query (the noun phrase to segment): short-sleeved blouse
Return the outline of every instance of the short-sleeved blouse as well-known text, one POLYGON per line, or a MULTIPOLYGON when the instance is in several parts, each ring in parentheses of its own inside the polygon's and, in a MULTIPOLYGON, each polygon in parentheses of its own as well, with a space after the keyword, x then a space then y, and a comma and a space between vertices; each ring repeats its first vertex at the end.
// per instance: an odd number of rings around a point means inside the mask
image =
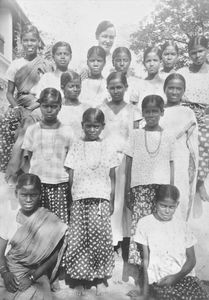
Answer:
MULTIPOLYGON (((149 247, 150 253, 148 269, 148 273, 149 283, 157 282, 164 277, 170 275, 177 273, 180 271, 186 260, 186 249, 192 247, 196 243, 196 239, 190 230, 187 223, 174 216, 172 220, 165 222, 157 220, 153 214, 140 219, 137 225, 136 232, 134 237, 134 241, 141 244, 145 245, 149 247)), ((193 270, 189 275, 191 276, 195 274, 193 270)))
POLYGON ((106 82, 104 78, 97 79, 87 78, 86 79, 82 81, 82 87, 80 97, 79 95, 80 102, 84 103, 90 106, 91 107, 96 107, 102 104, 107 97, 108 93, 107 94, 106 82))
POLYGON ((81 138, 83 135, 82 124, 81 126, 82 118, 83 114, 85 110, 89 108, 89 106, 83 103, 80 104, 75 106, 73 105, 62 105, 61 109, 58 115, 58 119, 60 120, 62 124, 69 126, 73 129, 74 137, 75 138, 81 138))
POLYGON ((99 107, 103 112, 105 116, 105 127, 102 133, 102 136, 109 139, 111 144, 120 152, 124 152, 125 147, 126 149, 126 144, 128 139, 132 132, 134 124, 134 121, 138 121, 142 118, 140 113, 136 106, 132 104, 129 104, 125 105, 116 115, 113 111, 105 102, 104 104, 99 107))
POLYGON ((199 72, 195 73, 190 71, 189 68, 184 67, 186 68, 179 69, 178 72, 179 73, 184 76, 184 77, 186 81, 186 87, 185 96, 188 101, 195 103, 204 104, 208 106, 209 106, 209 68, 207 73, 203 73, 199 72))
POLYGON ((42 129, 39 122, 35 124, 28 127, 26 132, 24 138, 22 149, 32 152, 32 156, 30 162, 30 168, 29 172, 38 175, 43 183, 52 184, 58 184, 64 182, 68 182, 69 177, 64 167, 64 162, 68 151, 73 142, 73 133, 71 128, 62 124, 56 129, 42 129))
POLYGON ((160 131, 147 131, 141 128, 140 129, 134 130, 127 147, 125 151, 125 154, 133 158, 132 164, 131 179, 131 187, 140 185, 155 184, 170 184, 170 161, 174 160, 173 156, 174 154, 174 137, 170 136, 165 130, 160 131))
POLYGON ((101 198, 110 200, 111 184, 109 175, 110 169, 115 167, 119 164, 116 153, 110 148, 108 144, 105 140, 101 141, 94 141, 88 142, 81 140, 75 142, 70 150, 67 155, 65 163, 65 167, 72 169, 74 171, 73 175, 72 196, 73 200, 78 200, 88 198, 101 198))

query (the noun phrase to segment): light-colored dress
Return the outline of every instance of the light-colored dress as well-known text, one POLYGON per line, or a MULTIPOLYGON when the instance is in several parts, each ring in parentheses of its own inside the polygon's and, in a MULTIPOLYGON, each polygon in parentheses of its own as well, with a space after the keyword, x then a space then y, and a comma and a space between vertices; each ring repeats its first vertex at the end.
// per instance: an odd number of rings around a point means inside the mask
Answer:
POLYGON ((126 147, 126 143, 133 129, 133 125, 134 121, 139 120, 141 116, 135 105, 128 104, 116 114, 112 110, 107 104, 103 104, 100 108, 103 112, 105 116, 105 128, 102 134, 116 150, 121 161, 120 165, 116 170, 116 184, 115 205, 114 212, 111 218, 111 221, 113 233, 113 241, 114 245, 117 245, 119 241, 123 241, 123 237, 128 237, 130 234, 130 228, 129 224, 130 220, 130 212, 124 205, 124 199, 125 177, 125 160, 124 151, 126 147))
POLYGON ((196 190, 196 184, 198 165, 198 130, 196 118, 194 112, 190 108, 182 106, 174 106, 170 107, 167 107, 164 112, 164 116, 160 120, 160 125, 176 139, 175 145, 174 164, 175 166, 174 183, 178 188, 180 192, 180 202, 178 208, 184 220, 188 219, 193 203, 196 190))
POLYGON ((82 84, 81 93, 79 97, 80 102, 84 103, 90 106, 91 107, 96 107, 102 104, 105 99, 107 96, 108 95, 106 85, 106 81, 103 77, 99 79, 97 79, 87 78, 82 81, 82 84))
POLYGON ((60 79, 62 72, 46 72, 42 77, 35 89, 37 96, 40 96, 42 90, 44 90, 46 88, 54 88, 61 92, 62 97, 63 95, 63 93, 61 87, 60 79))
POLYGON ((73 105, 62 105, 61 109, 58 115, 58 118, 64 126, 65 125, 70 126, 72 129, 74 134, 74 138, 77 139, 83 137, 83 132, 81 123, 82 121, 82 117, 85 110, 89 108, 89 107, 87 104, 83 103, 80 104, 75 106, 73 105))

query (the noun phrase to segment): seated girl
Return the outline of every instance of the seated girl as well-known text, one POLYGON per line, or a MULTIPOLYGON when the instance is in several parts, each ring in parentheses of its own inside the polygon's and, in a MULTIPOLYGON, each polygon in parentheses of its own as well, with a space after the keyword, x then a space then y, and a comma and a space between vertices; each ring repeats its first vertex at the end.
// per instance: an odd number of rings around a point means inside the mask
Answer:
MULTIPOLYGON (((143 248, 143 294, 142 299, 157 299, 162 300, 183 299, 188 300, 193 299, 204 300, 208 299, 207 293, 201 285, 199 280, 195 277, 194 268, 196 261, 194 249, 194 245, 196 241, 186 222, 182 221, 175 217, 175 213, 176 209, 179 204, 179 191, 175 186, 169 185, 160 185, 156 195, 156 208, 153 213, 139 220, 134 238, 136 243, 142 244, 143 248)), ((132 296, 137 292, 131 292, 132 296)))
POLYGON ((16 189, 16 195, 19 201, 20 209, 17 211, 13 211, 10 215, 6 214, 0 218, 0 291, 1 299, 8 300, 30 300, 34 299, 51 300, 50 284, 49 277, 53 280, 57 272, 64 249, 63 239, 67 226, 55 215, 44 208, 39 206, 41 191, 41 182, 38 176, 31 174, 23 174, 18 179, 16 189))

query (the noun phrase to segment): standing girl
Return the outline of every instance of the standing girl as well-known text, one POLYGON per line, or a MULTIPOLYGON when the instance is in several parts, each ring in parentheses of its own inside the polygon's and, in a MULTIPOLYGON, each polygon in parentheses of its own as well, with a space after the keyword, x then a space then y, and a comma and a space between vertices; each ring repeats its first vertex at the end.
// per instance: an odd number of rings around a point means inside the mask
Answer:
POLYGON ((68 66, 72 58, 72 50, 70 44, 66 42, 60 41, 56 43, 55 43, 52 48, 52 56, 55 64, 55 68, 54 72, 49 72, 45 74, 42 77, 37 88, 37 95, 40 95, 41 91, 46 88, 54 88, 61 92, 62 92, 62 90, 60 86, 60 80, 62 73, 67 71, 68 70, 68 66))
POLYGON ((125 98, 124 98, 127 103, 131 103, 130 102, 134 104, 138 102, 139 101, 140 91, 141 80, 138 78, 132 75, 130 70, 130 66, 132 58, 131 53, 129 49, 125 47, 119 47, 114 50, 112 57, 112 60, 113 66, 117 72, 122 72, 126 75, 129 87, 125 94, 125 98))
POLYGON ((184 77, 177 73, 171 73, 166 79, 164 85, 164 89, 167 99, 167 105, 163 116, 160 122, 161 126, 170 132, 176 138, 175 147, 175 184, 180 191, 181 197, 178 210, 179 210, 184 220, 187 220, 190 214, 196 190, 196 184, 198 165, 198 128, 196 118, 194 112, 188 107, 180 105, 186 88, 186 83, 184 77))
POLYGON ((32 110, 38 107, 35 88, 39 81, 42 74, 51 70, 51 67, 47 61, 38 55, 38 51, 40 40, 39 32, 35 26, 28 24, 23 27, 21 35, 21 41, 24 53, 24 57, 19 58, 13 61, 7 71, 6 76, 8 80, 8 86, 6 95, 10 105, 8 110, 3 118, 0 122, 0 131, 2 135, 0 142, 1 153, 0 164, 0 170, 5 171, 10 158, 13 145, 15 141, 15 136, 14 132, 24 117, 31 113, 32 110))
POLYGON ((83 134, 82 125, 81 127, 82 117, 84 112, 88 107, 88 105, 79 101, 79 97, 81 90, 81 77, 77 73, 72 71, 67 71, 69 72, 64 72, 61 76, 61 88, 63 92, 64 95, 63 104, 60 111, 58 116, 60 120, 63 124, 71 126, 73 130, 75 139, 76 138, 80 138, 83 134))
POLYGON ((106 87, 106 82, 102 75, 102 71, 106 62, 106 55, 105 51, 102 47, 98 46, 93 46, 88 50, 87 59, 87 63, 90 72, 89 77, 82 81, 82 91, 80 97, 80 101, 87 104, 92 107, 96 107, 102 103, 106 97, 107 96, 106 87))
POLYGON ((126 174, 125 197, 127 204, 131 209, 132 213, 131 238, 129 261, 135 264, 141 264, 140 256, 136 249, 136 245, 133 240, 138 220, 143 217, 152 213, 153 209, 155 195, 159 184, 174 184, 174 173, 173 150, 174 139, 159 125, 159 121, 164 112, 164 101, 159 95, 147 95, 142 102, 142 112, 146 123, 144 127, 134 131, 130 141, 130 143, 126 150, 126 174))
POLYGON ((174 73, 175 71, 175 66, 177 62, 178 58, 179 50, 177 45, 174 41, 170 40, 168 41, 167 41, 163 44, 161 49, 162 53, 162 63, 163 67, 160 71, 160 75, 164 80, 170 73, 174 73))
POLYGON ((68 174, 64 168, 64 162, 68 151, 72 142, 73 136, 71 128, 62 124, 57 118, 57 116, 61 108, 62 101, 60 92, 52 88, 48 88, 42 91, 39 101, 42 115, 42 120, 33 125, 29 126, 24 137, 22 148, 25 152, 25 156, 30 164, 29 172, 37 175, 40 177, 42 184, 42 192, 41 196, 42 206, 50 210, 57 215, 60 219, 66 223, 68 223, 69 207, 69 186, 68 182, 69 178, 68 174))
POLYGON ((127 104, 124 100, 125 93, 128 87, 127 79, 125 74, 121 72, 111 72, 107 79, 107 88, 109 93, 111 97, 111 101, 103 104, 101 108, 105 115, 106 125, 103 134, 104 138, 108 139, 109 142, 117 152, 120 160, 120 166, 116 170, 116 184, 115 207, 114 213, 111 219, 112 226, 113 232, 113 242, 114 246, 117 246, 118 242, 123 240, 123 237, 129 236, 128 216, 126 212, 128 212, 125 207, 125 212, 124 211, 124 195, 125 173, 125 161, 124 152, 126 143, 128 139, 131 134, 134 127, 134 122, 140 119, 141 117, 137 107, 131 104, 127 104))
POLYGON ((179 202, 179 191, 175 186, 169 185, 160 185, 156 197, 156 210, 150 215, 139 220, 134 238, 134 242, 141 244, 143 248, 143 271, 144 275, 143 282, 143 299, 150 299, 149 296, 153 297, 157 300, 165 300, 186 299, 184 300, 197 299, 205 300, 209 297, 196 276, 195 278, 194 269, 196 262, 194 247, 196 240, 189 228, 187 223, 175 217, 175 212, 179 202))
MULTIPOLYGON (((48 72, 42 76, 38 84, 34 89, 36 93, 37 97, 40 97, 41 91, 47 88, 55 88, 61 92, 62 90, 60 87, 60 78, 61 74, 67 70, 72 54, 71 48, 69 44, 65 42, 57 42, 52 48, 52 53, 56 68, 55 72, 48 72)), ((22 126, 19 129, 18 137, 15 143, 12 151, 11 160, 10 159, 6 172, 7 181, 11 177, 18 173, 21 167, 22 156, 21 149, 24 136, 26 130, 29 125, 33 124, 38 121, 40 121, 41 117, 40 109, 36 109, 22 122, 22 126)), ((38 102, 36 102, 36 106, 39 106, 38 102)))
POLYGON ((198 172, 197 191, 204 202, 205 201, 209 201, 209 197, 206 190, 204 182, 209 173, 209 145, 208 140, 209 136, 208 113, 208 102, 209 88, 208 84, 209 80, 209 66, 207 62, 208 44, 208 40, 203 36, 195 36, 191 38, 188 44, 189 55, 192 62, 192 64, 188 67, 183 68, 177 71, 185 77, 187 84, 187 89, 185 95, 186 101, 188 106, 194 110, 197 119, 199 132, 199 165, 198 172))
POLYGON ((100 292, 100 288, 101 284, 106 282, 107 278, 111 277, 114 264, 114 259, 112 241, 112 233, 110 221, 110 217, 114 210, 115 184, 115 168, 118 164, 116 155, 109 148, 107 141, 99 139, 105 124, 104 115, 102 111, 98 109, 90 108, 83 113, 82 127, 84 131, 84 139, 75 142, 68 154, 65 162, 65 166, 68 170, 70 178, 70 183, 73 200, 71 210, 68 239, 68 246, 66 254, 66 270, 69 277, 69 284, 76 289, 79 295, 83 294, 85 287, 96 285, 98 295, 100 292))
POLYGON ((160 48, 156 47, 148 47, 144 52, 143 62, 146 70, 147 72, 147 76, 143 81, 142 79, 142 83, 140 87, 140 100, 138 104, 138 106, 141 110, 141 103, 144 97, 151 94, 160 95, 163 99, 164 95, 163 90, 163 85, 164 81, 160 76, 159 72, 161 64, 162 54, 160 48))

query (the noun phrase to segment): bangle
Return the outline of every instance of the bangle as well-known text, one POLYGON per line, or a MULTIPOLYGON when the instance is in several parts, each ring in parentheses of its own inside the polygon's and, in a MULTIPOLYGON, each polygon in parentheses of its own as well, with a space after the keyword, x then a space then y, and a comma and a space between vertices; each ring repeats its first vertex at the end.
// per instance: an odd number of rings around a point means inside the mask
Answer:
POLYGON ((35 281, 35 279, 33 274, 32 274, 28 277, 29 279, 33 284, 35 281))
POLYGON ((9 272, 8 268, 4 265, 0 267, 0 274, 2 275, 8 272, 9 272))

